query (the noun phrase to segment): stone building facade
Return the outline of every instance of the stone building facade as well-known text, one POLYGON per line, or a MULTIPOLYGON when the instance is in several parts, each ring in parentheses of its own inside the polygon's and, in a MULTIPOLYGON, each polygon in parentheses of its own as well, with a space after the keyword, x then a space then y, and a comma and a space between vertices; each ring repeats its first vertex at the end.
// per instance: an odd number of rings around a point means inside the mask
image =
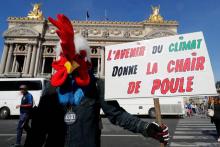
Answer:
MULTIPOLYGON (((55 49, 56 51, 56 46, 59 40, 55 32, 56 28, 43 17, 39 4, 35 4, 33 10, 29 12, 27 17, 8 17, 8 29, 4 33, 4 47, 1 60, 0 77, 44 77, 49 78, 54 71, 51 66, 51 64, 56 58, 55 49)), ((168 21, 163 19, 159 12, 159 7, 152 7, 152 13, 147 19, 140 22, 131 22, 109 21, 81 21, 73 20, 72 23, 76 33, 82 34, 88 41, 91 48, 91 59, 96 77, 104 78, 105 63, 104 65, 105 57, 105 46, 108 45, 123 43, 166 36, 177 34, 178 23, 175 21, 168 21)))

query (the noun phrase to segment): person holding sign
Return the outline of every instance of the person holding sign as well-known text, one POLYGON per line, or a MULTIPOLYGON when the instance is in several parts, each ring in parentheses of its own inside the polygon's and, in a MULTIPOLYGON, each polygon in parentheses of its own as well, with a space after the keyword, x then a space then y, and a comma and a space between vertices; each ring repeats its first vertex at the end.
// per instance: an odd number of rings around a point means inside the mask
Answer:
POLYGON ((164 124, 160 126, 155 122, 148 123, 143 121, 137 117, 129 114, 115 102, 110 104, 99 97, 98 90, 96 84, 96 79, 93 74, 91 68, 91 63, 89 53, 90 53, 90 49, 86 40, 81 35, 75 35, 70 20, 65 16, 59 13, 57 21, 49 17, 49 21, 58 28, 57 33, 60 39, 60 47, 62 52, 58 52, 59 58, 58 60, 53 62, 52 65, 56 72, 51 79, 51 84, 45 90, 35 114, 32 119, 31 132, 27 137, 25 144, 26 147, 39 147, 43 146, 48 147, 54 146, 61 147, 63 146, 68 147, 99 147, 100 145, 101 130, 100 125, 100 107, 102 109, 111 122, 135 133, 140 133, 144 136, 156 139, 162 143, 167 144, 169 138, 168 127, 164 124))

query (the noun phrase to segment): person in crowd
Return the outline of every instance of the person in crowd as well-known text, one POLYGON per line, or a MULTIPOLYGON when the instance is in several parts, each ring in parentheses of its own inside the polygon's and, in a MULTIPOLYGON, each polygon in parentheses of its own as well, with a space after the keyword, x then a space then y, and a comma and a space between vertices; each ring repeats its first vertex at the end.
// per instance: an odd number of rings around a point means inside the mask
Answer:
POLYGON ((188 103, 186 102, 184 106, 185 110, 185 114, 188 118, 189 117, 188 108, 188 103))
POLYGON ((16 109, 20 108, 20 115, 17 128, 17 133, 16 144, 13 146, 18 147, 22 146, 21 145, 21 141, 23 129, 27 132, 27 134, 29 133, 30 129, 28 122, 29 124, 29 118, 31 110, 33 106, 33 97, 31 93, 29 93, 26 85, 20 85, 20 87, 19 88, 22 95, 21 103, 15 107, 18 108, 16 109))
POLYGON ((194 102, 191 103, 192 110, 192 114, 195 114, 196 113, 195 106, 194 102))
POLYGON ((190 103, 192 102, 188 103, 187 107, 188 111, 188 117, 191 117, 192 115, 192 103, 190 103))
MULTIPOLYGON (((211 96, 213 97, 209 97, 208 106, 209 109, 213 109, 214 111, 214 115, 215 116, 211 117, 211 123, 214 123, 216 127, 217 137, 218 138, 217 141, 220 142, 220 96, 211 96)), ((220 92, 220 91, 218 91, 218 95, 220 92)))

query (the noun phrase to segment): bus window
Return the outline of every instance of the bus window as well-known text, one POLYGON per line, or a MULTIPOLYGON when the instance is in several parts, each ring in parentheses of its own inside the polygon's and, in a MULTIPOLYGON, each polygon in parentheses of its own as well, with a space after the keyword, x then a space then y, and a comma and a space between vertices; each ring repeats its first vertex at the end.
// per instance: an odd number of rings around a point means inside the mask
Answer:
POLYGON ((0 81, 0 91, 19 91, 19 86, 22 85, 27 85, 29 91, 30 90, 42 90, 42 84, 40 80, 36 81, 0 81))
POLYGON ((16 81, 0 81, 0 91, 18 91, 19 90, 19 86, 16 85, 16 81))
POLYGON ((17 81, 17 83, 19 86, 25 84, 23 85, 27 85, 29 91, 30 90, 42 90, 42 83, 39 79, 38 81, 17 81))

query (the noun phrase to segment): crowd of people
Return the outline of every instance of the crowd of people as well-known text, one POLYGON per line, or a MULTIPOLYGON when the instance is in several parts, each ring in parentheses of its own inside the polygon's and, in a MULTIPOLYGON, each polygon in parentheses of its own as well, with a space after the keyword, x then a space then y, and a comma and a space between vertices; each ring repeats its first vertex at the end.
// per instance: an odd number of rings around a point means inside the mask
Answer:
POLYGON ((194 115, 205 115, 207 108, 207 104, 205 103, 201 103, 197 104, 193 102, 188 102, 190 103, 185 103, 185 107, 184 105, 185 109, 185 113, 187 117, 192 117, 194 115))
POLYGON ((195 115, 200 115, 209 119, 210 119, 210 122, 215 125, 216 129, 216 137, 218 142, 220 142, 220 92, 218 89, 218 95, 216 96, 211 96, 207 97, 207 101, 203 101, 203 103, 197 104, 196 103, 192 101, 187 103, 185 103, 185 112, 186 116, 190 118, 191 117, 195 115))

